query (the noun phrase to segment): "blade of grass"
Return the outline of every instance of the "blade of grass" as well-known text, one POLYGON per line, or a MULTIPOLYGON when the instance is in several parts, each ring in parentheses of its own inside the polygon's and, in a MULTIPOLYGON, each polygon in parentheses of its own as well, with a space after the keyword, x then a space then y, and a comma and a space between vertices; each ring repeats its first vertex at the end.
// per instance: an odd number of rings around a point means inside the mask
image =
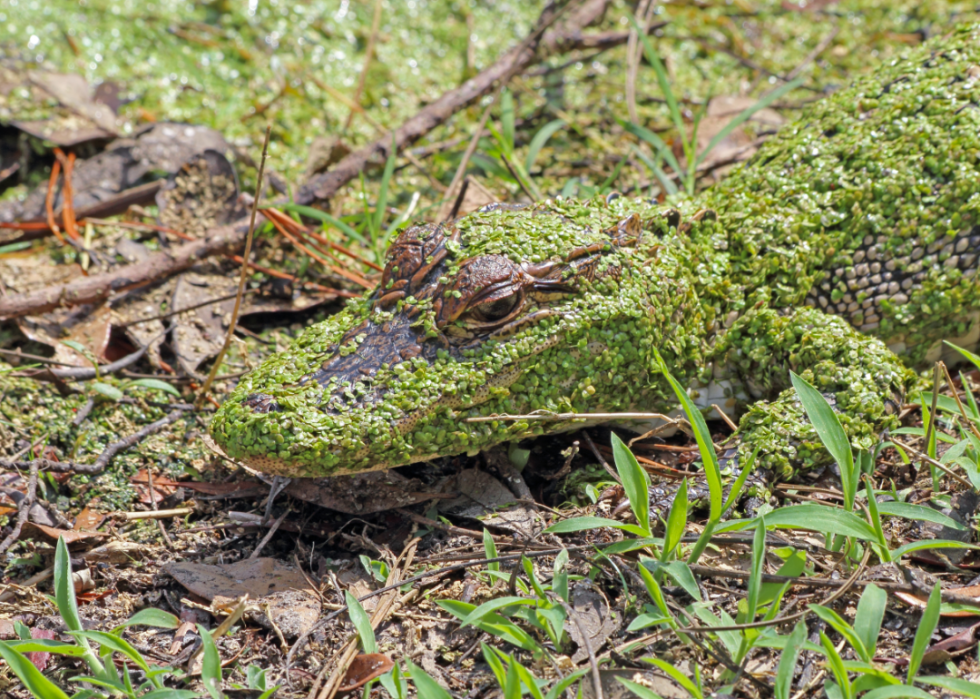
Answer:
POLYGON ((541 149, 555 133, 565 126, 565 122, 559 118, 551 121, 536 132, 529 145, 524 166, 526 171, 530 173, 541 149))
POLYGON ((791 381, 810 421, 813 425, 822 443, 837 463, 840 471, 846 511, 852 511, 857 487, 852 449, 838 417, 822 394, 810 384, 794 372, 791 372, 791 381))
POLYGON ((692 427, 702 461, 705 475, 709 490, 709 517, 711 521, 719 521, 722 511, 722 484, 720 471, 714 445, 702 413, 695 405, 688 394, 670 373, 660 354, 655 350, 658 363, 662 372, 670 384, 692 427))
POLYGON ((917 629, 913 643, 912 651, 909 656, 909 665, 906 683, 911 684, 915 678, 933 634, 939 621, 941 602, 941 588, 938 581, 933 588, 917 629))
POLYGON ((630 450, 614 432, 610 438, 616 470, 621 479, 632 510, 639 526, 644 532, 643 536, 650 536, 649 505, 649 476, 639 464, 630 450))
POLYGON ((701 163, 713 149, 733 131, 751 118, 753 114, 765 108, 804 82, 804 78, 798 78, 773 90, 745 109, 725 125, 721 131, 715 135, 696 159, 697 164, 701 163))

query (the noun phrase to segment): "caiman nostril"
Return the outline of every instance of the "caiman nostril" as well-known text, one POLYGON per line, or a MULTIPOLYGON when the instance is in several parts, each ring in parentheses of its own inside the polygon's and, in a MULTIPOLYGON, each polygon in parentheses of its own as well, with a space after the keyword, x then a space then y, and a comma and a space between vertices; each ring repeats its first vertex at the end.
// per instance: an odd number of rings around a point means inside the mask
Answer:
POLYGON ((272 412, 281 412, 282 408, 275 401, 273 397, 267 394, 259 393, 252 393, 245 398, 242 402, 243 406, 252 410, 254 413, 265 414, 272 412))

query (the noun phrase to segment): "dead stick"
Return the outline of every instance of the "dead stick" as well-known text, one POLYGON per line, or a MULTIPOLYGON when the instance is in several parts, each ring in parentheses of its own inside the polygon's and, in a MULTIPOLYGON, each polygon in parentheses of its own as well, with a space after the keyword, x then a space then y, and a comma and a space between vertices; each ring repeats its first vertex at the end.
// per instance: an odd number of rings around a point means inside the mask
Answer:
MULTIPOLYGON (((521 44, 505 54, 488 68, 459 87, 445 93, 393 132, 395 148, 401 149, 417 140, 448 119, 459 110, 474 102, 492 89, 498 83, 504 83, 542 58, 537 49, 547 29, 557 21, 564 8, 552 2, 542 12, 535 28, 521 44)), ((393 138, 387 135, 348 155, 328 171, 314 177, 297 192, 296 204, 309 205, 328 200, 343 186, 359 175, 375 156, 387 156, 393 138)), ((563 35, 570 35, 595 19, 592 13, 586 13, 563 26, 563 35)), ((600 10, 606 3, 591 2, 600 10)), ((560 51, 560 40, 552 43, 560 51)))
POLYGON ((66 472, 70 471, 92 475, 101 473, 116 454, 129 448, 147 437, 152 435, 179 419, 182 413, 180 409, 175 409, 165 417, 144 427, 137 432, 117 442, 110 444, 93 464, 80 464, 73 462, 62 462, 41 458, 30 461, 12 461, 0 458, 0 468, 11 470, 21 470, 32 469, 36 466, 40 469, 53 472, 66 472))
POLYGON ((26 495, 19 505, 19 510, 17 519, 11 532, 0 544, 0 556, 19 538, 22 529, 28 518, 29 513, 35 502, 39 468, 36 462, 31 467, 26 495))
POLYGON ((242 245, 246 232, 247 222, 241 221, 213 229, 207 237, 182 245, 168 252, 160 252, 152 255, 142 262, 70 282, 51 286, 32 292, 0 297, 0 318, 7 319, 49 312, 57 307, 100 303, 115 295, 170 277, 213 255, 231 253, 242 245))
POLYGON ((208 376, 201 389, 194 407, 199 410, 202 406, 233 338, 239 315, 242 299, 247 281, 249 268, 247 263, 251 253, 259 199, 260 199, 271 131, 271 123, 266 129, 261 160, 258 173, 255 195, 252 204, 249 224, 243 257, 237 294, 224 344, 214 361, 208 376))

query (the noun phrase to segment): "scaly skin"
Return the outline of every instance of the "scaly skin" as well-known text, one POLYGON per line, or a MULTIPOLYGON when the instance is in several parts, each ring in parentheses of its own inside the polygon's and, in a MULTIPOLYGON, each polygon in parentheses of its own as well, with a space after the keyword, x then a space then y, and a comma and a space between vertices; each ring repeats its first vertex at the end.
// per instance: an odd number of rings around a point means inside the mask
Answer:
POLYGON ((446 454, 471 453, 508 441, 569 428, 567 424, 516 420, 467 423, 465 417, 548 412, 672 411, 677 407, 653 357, 655 348, 703 408, 717 402, 740 415, 740 450, 760 448, 760 465, 781 479, 828 460, 788 383, 791 368, 834 399, 852 443, 866 447, 894 420, 891 409, 915 380, 911 369, 939 357, 942 338, 976 345, 980 289, 975 276, 980 245, 980 29, 969 26, 918 49, 809 109, 797 123, 783 128, 746 166, 678 211, 636 200, 546 201, 524 209, 494 206, 443 226, 417 226, 404 231, 389 252, 380 290, 303 333, 287 353, 271 358, 242 381, 211 422, 211 436, 228 455, 267 472, 293 476, 321 476, 389 468, 446 454))

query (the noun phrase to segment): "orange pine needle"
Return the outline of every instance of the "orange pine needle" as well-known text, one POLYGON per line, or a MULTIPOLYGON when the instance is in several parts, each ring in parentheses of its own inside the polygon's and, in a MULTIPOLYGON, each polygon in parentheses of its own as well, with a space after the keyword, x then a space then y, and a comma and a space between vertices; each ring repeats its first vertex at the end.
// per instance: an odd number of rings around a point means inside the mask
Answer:
POLYGON ((292 234, 287 231, 275 218, 269 218, 278 231, 298 248, 315 260, 337 274, 369 290, 373 289, 373 284, 354 273, 336 266, 327 261, 311 250, 300 241, 292 234))
POLYGON ((52 166, 45 202, 45 208, 47 221, 47 225, 62 245, 68 244, 61 234, 60 230, 55 220, 53 205, 56 185, 61 168, 60 160, 55 160, 52 166))

